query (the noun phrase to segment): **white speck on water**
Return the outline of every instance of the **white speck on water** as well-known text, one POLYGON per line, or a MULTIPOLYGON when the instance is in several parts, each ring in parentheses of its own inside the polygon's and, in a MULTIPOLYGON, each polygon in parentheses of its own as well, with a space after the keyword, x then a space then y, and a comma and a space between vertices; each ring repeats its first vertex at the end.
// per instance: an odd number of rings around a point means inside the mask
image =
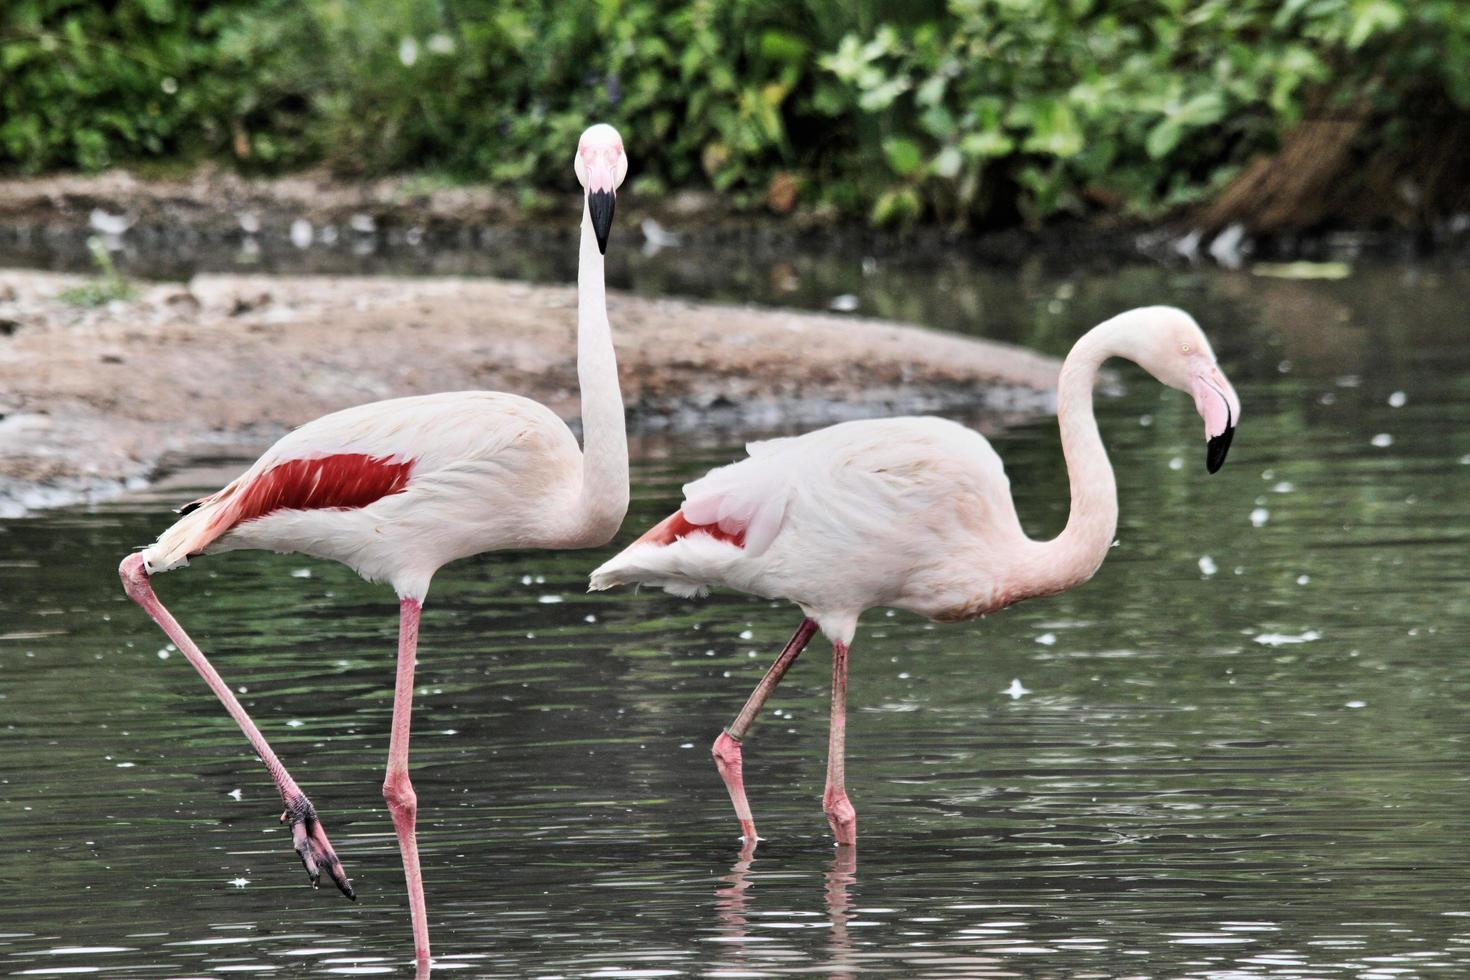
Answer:
POLYGON ((412 37, 405 36, 400 41, 398 48, 398 56, 401 63, 406 67, 411 67, 416 64, 419 54, 419 48, 417 40, 412 37))
POLYGON ((1278 363, 1277 368, 1278 372, 1282 374, 1289 374, 1293 366, 1291 360, 1284 360, 1278 363))
POLYGON ((689 742, 679 744, 679 749, 685 749, 685 750, 695 748, 694 743, 689 742))
POLYGON ((1182 470, 1184 463, 1183 457, 1175 456, 1170 459, 1168 464, 1169 468, 1175 471, 1182 470))
POLYGON ((833 298, 828 304, 828 308, 835 312, 852 312, 858 309, 859 305, 859 300, 857 296, 852 294, 842 294, 833 298))
POLYGON ((157 652, 157 657, 161 660, 167 660, 170 656, 170 652, 166 649, 159 649, 157 652))
POLYGON ((587 614, 584 618, 584 622, 589 623, 595 623, 598 621, 595 614, 587 614))
POLYGON ((1282 481, 1275 484, 1272 488, 1273 492, 1282 494, 1291 492, 1295 489, 1293 484, 1288 481, 1282 481))
POLYGON ((289 230, 289 236, 292 243, 297 249, 307 249, 312 243, 314 232, 311 222, 303 218, 293 220, 289 230))
POLYGON ((1210 555, 1204 555, 1199 559, 1198 564, 1201 573, 1206 576, 1213 576, 1218 570, 1218 566, 1210 555))
POLYGON ((562 596, 553 594, 539 596, 537 602, 543 604, 557 604, 562 602, 563 600, 562 596))
POLYGON ((1260 634, 1254 637, 1255 642, 1264 645, 1275 647, 1279 646, 1300 644, 1320 639, 1321 635, 1318 631, 1309 629, 1298 634, 1266 633, 1260 634))
POLYGON ((1388 405, 1393 408, 1399 408, 1404 406, 1407 402, 1407 397, 1405 392, 1401 391, 1395 391, 1388 397, 1388 405))
POLYGON ((533 580, 532 576, 528 575, 523 575, 521 579, 521 584, 525 585, 529 585, 533 584, 533 580))
POLYGON ((1309 584, 1311 580, 1310 576, 1306 574, 1301 574, 1296 579, 1296 584, 1303 586, 1309 584))
POLYGON ((242 685, 237 687, 237 693, 243 694, 248 693, 248 687, 242 685))
POLYGON ((243 791, 239 788, 235 788, 227 793, 226 795, 238 802, 243 799, 243 791))
POLYGON ((911 674, 908 672, 901 672, 896 676, 900 679, 904 679, 906 680, 911 678, 911 674))
POLYGON ((1361 700, 1353 700, 1345 703, 1345 707, 1352 709, 1357 709, 1366 707, 1366 702, 1361 700))
POLYGON ((442 730, 440 734, 447 736, 453 736, 458 734, 458 730, 450 728, 452 729, 448 729, 442 730))
POLYGON ((294 728, 298 728, 302 727, 304 723, 299 719, 292 719, 285 723, 287 727, 294 728))
POLYGON ((352 230, 361 234, 372 234, 376 229, 376 222, 372 215, 364 213, 354 213, 349 220, 349 226, 352 230))
POLYGON ((312 578, 312 571, 308 568, 293 569, 290 574, 292 578, 307 579, 312 578))
POLYGON ((1252 526, 1258 528, 1262 527, 1269 521, 1270 515, 1269 511, 1263 507, 1257 507, 1250 512, 1249 519, 1252 526))
POLYGON ((753 631, 747 629, 741 632, 738 636, 739 639, 744 640, 749 640, 753 638, 753 631))
POLYGON ((1008 688, 1001 692, 1012 698, 1012 700, 1016 700, 1023 696, 1032 692, 1022 684, 1023 683, 1017 678, 1012 680, 1008 688))
POLYGON ((1153 418, 1152 415, 1146 414, 1141 416, 1140 416, 1138 421, 1140 426, 1146 428, 1151 426, 1153 422, 1153 418))
POLYGON ((443 33, 434 33, 427 38, 426 46, 430 52, 440 55, 449 55, 455 52, 455 43, 452 37, 443 33))
POLYGON ((545 575, 536 575, 534 578, 534 582, 537 584, 545 584, 546 580, 545 575))
POLYGON ((132 768, 136 766, 136 763, 130 762, 120 762, 115 764, 117 768, 132 768))
POLYGON ((1371 440, 1371 444, 1377 448, 1385 448, 1389 447, 1393 444, 1394 440, 1392 435, 1388 433, 1378 433, 1371 440))
POLYGON ((237 215, 238 224, 242 232, 248 235, 253 235, 258 233, 261 227, 260 220, 257 214, 253 212, 242 212, 237 215))
POLYGON ((251 880, 242 877, 238 877, 229 881, 228 884, 242 889, 250 884, 251 880))
POLYGON ((1046 646, 1053 646, 1057 641, 1057 637, 1055 633, 1047 632, 1035 638, 1036 643, 1046 646))

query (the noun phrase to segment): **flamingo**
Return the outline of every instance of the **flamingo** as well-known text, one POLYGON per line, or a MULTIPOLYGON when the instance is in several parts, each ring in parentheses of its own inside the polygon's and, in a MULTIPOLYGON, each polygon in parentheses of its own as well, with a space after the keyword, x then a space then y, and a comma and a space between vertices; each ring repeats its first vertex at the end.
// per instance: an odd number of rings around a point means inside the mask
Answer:
POLYGON ((383 794, 393 819, 405 873, 417 962, 427 964, 431 953, 416 836, 417 801, 407 768, 416 648, 421 607, 435 572, 449 561, 492 550, 532 548, 586 548, 607 544, 620 528, 629 502, 628 456, 623 405, 605 301, 603 263, 617 191, 628 169, 621 136, 609 125, 594 125, 582 134, 573 164, 584 193, 578 280, 578 362, 585 455, 567 425, 547 407, 517 395, 476 391, 398 398, 350 408, 312 421, 286 435, 231 484, 182 508, 183 517, 147 548, 124 559, 119 570, 127 594, 153 618, 209 685, 248 738, 280 791, 295 847, 315 888, 324 868, 346 898, 357 897, 312 805, 229 688, 153 592, 150 579, 201 554, 251 548, 293 552, 343 562, 371 582, 390 583, 399 597, 400 627, 391 735, 383 794))
POLYGON ((766 700, 818 629, 833 643, 833 676, 824 811, 838 845, 856 844, 856 813, 845 787, 845 711, 849 651, 861 613, 875 605, 902 608, 942 623, 973 619, 1026 599, 1059 594, 1091 578, 1113 542, 1118 510, 1114 476, 1094 418, 1091 398, 1099 366, 1112 355, 1131 359, 1167 386, 1190 392, 1205 423, 1208 471, 1216 472, 1224 460, 1242 409, 1199 326, 1181 309, 1150 307, 1125 312, 1093 328, 1074 345, 1060 371, 1056 409, 1071 486, 1071 511, 1063 533, 1049 541, 1031 540, 1022 530, 1000 458, 981 434, 934 416, 850 421, 795 437, 750 443, 745 457, 686 485, 680 508, 592 573, 590 590, 631 583, 652 585, 687 598, 719 585, 798 604, 805 617, 730 725, 717 738, 711 750, 747 843, 758 839, 743 780, 742 742, 766 700))

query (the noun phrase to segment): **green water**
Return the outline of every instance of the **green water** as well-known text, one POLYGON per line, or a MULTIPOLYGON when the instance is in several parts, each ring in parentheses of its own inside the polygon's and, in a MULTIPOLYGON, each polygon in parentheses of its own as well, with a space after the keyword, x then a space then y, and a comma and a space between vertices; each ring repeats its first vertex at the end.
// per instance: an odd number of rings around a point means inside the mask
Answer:
MULTIPOLYGON (((746 744, 746 779, 765 842, 747 857, 707 749, 798 621, 794 609, 733 594, 691 602, 652 592, 584 595, 585 574, 609 552, 484 555, 441 572, 425 612, 412 755, 437 972, 470 976, 1372 977, 1470 976, 1470 694, 1466 511, 1470 488, 1469 274, 1449 267, 1376 265, 1338 282, 1293 282, 1140 266, 1071 280, 1043 270, 832 271, 829 285, 858 291, 866 308, 1063 351, 1090 323, 1131 304, 1172 301, 1197 313, 1246 408, 1227 466, 1207 477, 1201 424, 1187 399, 1126 368, 1098 408, 1123 499, 1118 546, 1091 584, 977 623, 937 628, 906 614, 868 613, 853 650, 847 775, 862 833, 855 860, 834 852, 821 812, 829 664, 815 644, 791 672, 746 744)), ((0 523, 0 974, 159 977, 411 973, 406 903, 392 827, 379 794, 390 713, 396 612, 391 595, 334 566, 287 556, 228 554, 159 580, 159 593, 207 650, 315 802, 362 899, 311 891, 276 818, 280 801, 241 735, 191 669, 117 587, 117 559, 162 530, 183 490, 0 523)), ((1066 491, 1054 420, 1041 419, 993 433, 1031 532, 1053 534, 1065 519, 1066 491)), ((676 505, 681 480, 738 452, 710 441, 639 443, 632 511, 619 546, 676 505)))

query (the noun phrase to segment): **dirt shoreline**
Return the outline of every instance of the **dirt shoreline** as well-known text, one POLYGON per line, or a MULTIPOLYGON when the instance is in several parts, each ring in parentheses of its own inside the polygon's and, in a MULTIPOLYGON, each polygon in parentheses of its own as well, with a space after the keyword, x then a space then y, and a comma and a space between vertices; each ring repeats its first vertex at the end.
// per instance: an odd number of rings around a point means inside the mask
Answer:
MULTIPOLYGON (((346 182, 320 169, 275 177, 249 177, 208 165, 184 176, 147 179, 120 168, 93 175, 61 174, 27 178, 0 178, 0 251, 81 254, 77 244, 90 234, 125 228, 131 242, 183 247, 202 241, 298 242, 298 235, 364 243, 374 236, 415 244, 458 245, 496 243, 510 247, 528 235, 576 227, 579 204, 576 193, 525 195, 490 185, 455 185, 423 174, 346 182)), ((1140 259, 1231 264, 1242 249, 1261 258, 1320 258, 1442 249, 1460 252, 1470 247, 1470 218, 1458 212, 1415 224, 1377 219, 1343 223, 1318 217, 1306 228, 1281 222, 1261 227, 1240 209, 1177 211, 1151 222, 1106 210, 1054 221, 1041 228, 1018 227, 962 232, 935 223, 884 232, 847 220, 829 208, 798 207, 788 212, 733 208, 728 199, 709 191, 685 190, 659 195, 622 194, 619 209, 683 237, 688 244, 801 242, 842 243, 879 255, 960 247, 974 257, 1003 264, 1014 264, 1018 255, 1093 265, 1140 259)))
MULTIPOLYGON (((62 298, 86 277, 4 269, 0 274, 0 517, 143 486, 169 459, 257 453, 290 427, 347 405, 406 394, 481 388, 515 391, 540 400, 568 419, 576 417, 575 288, 488 280, 207 275, 187 283, 145 286, 133 298, 87 309, 62 298)), ((1059 362, 1025 349, 876 320, 613 294, 608 299, 632 431, 770 431, 874 414, 951 410, 967 416, 1049 412, 1059 362)))

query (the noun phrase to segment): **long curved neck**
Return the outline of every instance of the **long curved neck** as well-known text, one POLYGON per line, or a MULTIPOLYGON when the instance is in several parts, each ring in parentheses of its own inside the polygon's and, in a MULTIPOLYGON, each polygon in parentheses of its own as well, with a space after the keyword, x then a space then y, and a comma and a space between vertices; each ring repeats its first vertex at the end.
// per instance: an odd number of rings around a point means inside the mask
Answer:
POLYGON ((583 477, 579 500, 579 522, 586 534, 607 539, 615 533, 626 513, 629 498, 628 444, 616 361, 606 309, 603 256, 597 245, 587 205, 584 199, 578 274, 578 366, 583 434, 583 477))
POLYGON ((1122 325, 1116 318, 1094 328, 1077 342, 1063 364, 1059 379, 1057 413, 1071 490, 1071 507, 1066 527, 1056 539, 1037 544, 1036 580, 1032 583, 1042 595, 1063 591, 1090 578, 1104 560, 1115 536, 1118 514, 1115 477, 1099 433, 1093 410, 1093 389, 1102 362, 1117 352, 1115 340, 1122 325))

